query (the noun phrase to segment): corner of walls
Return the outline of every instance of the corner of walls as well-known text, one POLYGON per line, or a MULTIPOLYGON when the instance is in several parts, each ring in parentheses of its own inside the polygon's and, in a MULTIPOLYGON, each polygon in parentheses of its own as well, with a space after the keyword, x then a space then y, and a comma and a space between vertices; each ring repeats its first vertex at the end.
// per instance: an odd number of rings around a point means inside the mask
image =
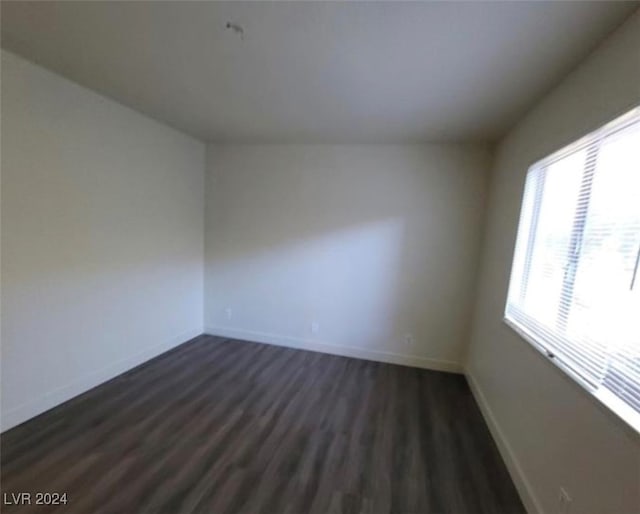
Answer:
POLYGON ((2 54, 2 231, 2 290, 2 430, 8 429, 175 346, 202 333, 204 242, 203 187, 205 167, 204 143, 3 49, 2 54))
POLYGON ((543 514, 543 510, 539 501, 520 464, 514 451, 499 424, 483 391, 470 366, 473 335, 477 321, 478 309, 477 303, 481 300, 481 280, 486 258, 485 248, 488 243, 489 214, 491 203, 492 189, 501 142, 491 143, 490 150, 490 158, 488 159, 487 180, 484 215, 482 223, 483 230, 480 246, 480 253, 476 265, 476 277, 473 295, 474 300, 470 320, 470 326, 467 343, 462 362, 462 369, 474 398, 489 429, 528 514, 543 514))
POLYGON ((316 350, 432 368, 461 371, 460 359, 469 328, 464 320, 472 311, 469 292, 475 280, 474 270, 479 252, 489 154, 488 145, 466 144, 376 145, 208 145, 205 280, 205 329, 215 334, 237 337, 316 350))
POLYGON ((486 245, 491 201, 492 182, 497 158, 497 154, 500 144, 499 140, 486 143, 486 162, 483 170, 485 177, 482 214, 480 224, 480 233, 475 264, 473 286, 470 292, 470 297, 472 298, 470 310, 468 314, 468 327, 464 345, 462 349, 460 362, 464 374, 466 374, 466 367, 468 363, 475 320, 476 305, 479 300, 481 272, 485 255, 484 249, 486 245))

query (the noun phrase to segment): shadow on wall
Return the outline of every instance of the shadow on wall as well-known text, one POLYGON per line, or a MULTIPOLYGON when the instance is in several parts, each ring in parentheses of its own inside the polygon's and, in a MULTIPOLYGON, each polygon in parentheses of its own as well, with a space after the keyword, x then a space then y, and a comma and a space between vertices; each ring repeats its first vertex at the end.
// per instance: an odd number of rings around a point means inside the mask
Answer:
POLYGON ((448 145, 405 147, 296 146, 234 147, 215 150, 215 171, 210 170, 205 285, 205 326, 210 330, 229 328, 249 333, 259 333, 457 362, 468 328, 469 293, 473 284, 483 203, 484 175, 478 160, 484 153, 448 145))
POLYGON ((215 302, 212 310, 220 314, 215 324, 247 327, 273 332, 354 344, 359 342, 374 341, 382 344, 398 331, 396 308, 399 302, 399 285, 405 224, 399 219, 339 231, 323 236, 290 242, 287 246, 262 247, 247 255, 218 255, 216 260, 210 263, 209 272, 215 279, 216 287, 227 292, 225 302, 215 302), (247 301, 247 296, 260 298, 261 301, 247 301))

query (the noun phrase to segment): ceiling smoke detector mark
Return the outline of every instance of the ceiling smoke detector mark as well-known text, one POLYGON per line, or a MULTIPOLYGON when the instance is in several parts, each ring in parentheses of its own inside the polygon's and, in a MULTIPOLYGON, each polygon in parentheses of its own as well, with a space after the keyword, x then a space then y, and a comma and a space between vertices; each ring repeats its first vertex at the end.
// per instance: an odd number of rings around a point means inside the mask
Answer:
POLYGON ((239 36, 241 40, 244 40, 244 31, 243 27, 239 24, 232 22, 227 22, 225 27, 226 29, 231 31, 235 34, 239 36))

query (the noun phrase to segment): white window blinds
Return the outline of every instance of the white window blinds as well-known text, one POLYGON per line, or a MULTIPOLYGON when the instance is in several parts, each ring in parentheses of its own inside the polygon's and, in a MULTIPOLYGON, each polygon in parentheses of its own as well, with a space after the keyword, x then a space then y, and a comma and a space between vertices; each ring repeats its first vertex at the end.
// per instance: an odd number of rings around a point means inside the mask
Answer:
POLYGON ((607 405, 640 430, 640 108, 637 108, 572 145, 533 165, 527 175, 505 315, 507 321, 575 376, 607 405))

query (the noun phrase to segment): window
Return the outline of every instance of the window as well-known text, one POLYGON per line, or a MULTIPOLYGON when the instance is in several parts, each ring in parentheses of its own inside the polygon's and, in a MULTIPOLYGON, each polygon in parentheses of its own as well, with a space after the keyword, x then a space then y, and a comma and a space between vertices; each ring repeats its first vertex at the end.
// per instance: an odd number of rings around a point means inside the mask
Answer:
POLYGON ((640 432, 640 107, 532 166, 527 174, 504 320, 526 339, 535 345, 612 410, 640 432))

